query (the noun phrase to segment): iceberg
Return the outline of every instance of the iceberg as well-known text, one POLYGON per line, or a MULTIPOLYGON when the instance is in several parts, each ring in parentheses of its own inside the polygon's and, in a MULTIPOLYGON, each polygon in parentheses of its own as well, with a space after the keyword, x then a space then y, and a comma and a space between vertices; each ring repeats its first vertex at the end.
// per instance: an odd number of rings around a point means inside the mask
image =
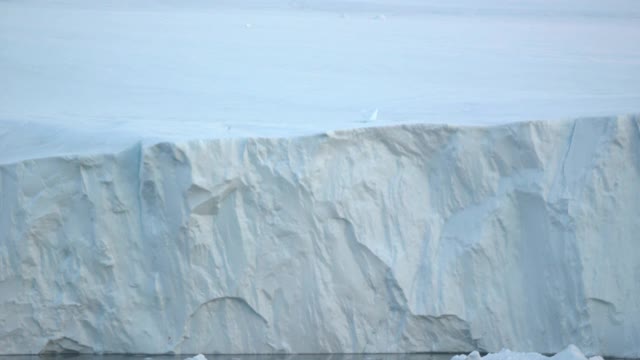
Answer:
POLYGON ((207 360, 207 358, 202 354, 198 354, 192 357, 189 357, 183 360, 207 360))
POLYGON ((504 348, 552 355, 572 343, 589 354, 640 358, 640 61, 640 3, 636 0, 583 1, 579 0, 460 0, 449 2, 406 0, 221 0, 53 1, 23 0, 0 3, 0 354, 102 353, 141 354, 289 353, 494 352, 504 348))
POLYGON ((301 137, 259 137, 138 143, 117 151, 27 158, 0 164, 0 348, 4 354, 61 352, 98 353, 199 353, 456 352, 513 350, 555 353, 574 343, 587 353, 621 357, 640 357, 640 259, 638 255, 640 200, 640 119, 639 115, 526 122, 494 126, 402 125, 342 130, 301 137))
POLYGON ((566 349, 552 356, 548 357, 538 353, 528 353, 514 352, 507 349, 504 349, 497 353, 491 353, 481 357, 478 351, 474 351, 468 355, 459 355, 453 356, 451 360, 532 360, 545 360, 549 359, 558 360, 602 360, 602 356, 595 356, 588 358, 584 355, 580 349, 574 345, 569 345, 566 349))

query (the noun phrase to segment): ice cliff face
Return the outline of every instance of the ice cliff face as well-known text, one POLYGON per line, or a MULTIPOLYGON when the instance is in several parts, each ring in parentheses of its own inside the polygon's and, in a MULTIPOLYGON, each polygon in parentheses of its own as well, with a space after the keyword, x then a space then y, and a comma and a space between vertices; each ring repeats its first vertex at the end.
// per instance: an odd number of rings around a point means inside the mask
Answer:
POLYGON ((587 353, 640 357, 640 116, 526 123, 484 128, 416 125, 334 132, 312 137, 273 139, 231 139, 135 146, 118 153, 88 156, 64 156, 23 161, 0 166, 0 349, 7 354, 72 351, 86 352, 185 353, 467 351, 478 349, 496 351, 506 346, 519 351, 557 352, 573 342, 587 353))

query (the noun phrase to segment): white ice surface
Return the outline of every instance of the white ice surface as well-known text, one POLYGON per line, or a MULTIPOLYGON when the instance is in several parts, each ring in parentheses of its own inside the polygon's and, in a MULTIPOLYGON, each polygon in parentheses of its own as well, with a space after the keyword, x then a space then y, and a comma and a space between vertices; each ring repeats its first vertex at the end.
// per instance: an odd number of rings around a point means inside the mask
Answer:
POLYGON ((490 353, 482 357, 476 350, 468 355, 459 355, 453 356, 451 360, 602 360, 601 356, 595 356, 588 358, 582 352, 579 348, 574 345, 569 345, 566 349, 550 357, 537 353, 530 353, 514 352, 507 349, 504 349, 497 353, 490 353))
POLYGON ((565 121, 521 123, 487 127, 409 125, 333 132, 309 137, 226 139, 132 146, 121 152, 27 160, 0 166, 0 351, 11 354, 66 351, 135 353, 384 352, 465 351, 510 349, 554 354, 573 342, 587 353, 640 358, 640 258, 638 254, 640 195, 640 116, 623 116, 565 121))
POLYGON ((82 1, 0 1, 0 352, 13 354, 62 351, 164 353, 459 351, 513 349, 553 353, 573 342, 590 353, 640 357, 640 268, 636 242, 640 229, 640 123, 638 115, 475 127, 529 119, 552 119, 639 112, 640 97, 640 1, 454 1, 444 4, 428 1, 82 1), (346 131, 332 130, 383 125, 399 126, 346 131), (446 123, 454 126, 403 125, 399 123, 446 123))
POLYGON ((26 0, 0 2, 0 163, 64 154, 114 151, 140 140, 300 135, 354 127, 412 122, 463 124, 489 124, 516 121, 634 113, 640 111, 640 2, 633 0, 588 1, 420 1, 414 0, 378 1, 203 1, 152 0, 135 1, 26 0))
POLYGON ((202 354, 198 354, 194 356, 184 359, 185 360, 207 360, 207 358, 202 354))

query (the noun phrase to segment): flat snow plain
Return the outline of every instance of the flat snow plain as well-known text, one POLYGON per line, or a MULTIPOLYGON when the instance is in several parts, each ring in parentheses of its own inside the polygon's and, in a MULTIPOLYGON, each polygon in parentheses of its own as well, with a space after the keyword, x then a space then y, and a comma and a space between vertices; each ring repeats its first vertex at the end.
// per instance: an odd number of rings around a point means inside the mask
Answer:
POLYGON ((627 114, 640 110, 640 2, 633 0, 593 1, 453 1, 445 2, 409 0, 297 1, 207 1, 145 0, 133 2, 112 0, 100 1, 59 0, 45 1, 0 1, 0 163, 58 155, 119 150, 139 140, 174 140, 178 139, 300 135, 347 128, 417 122, 479 125, 529 120, 627 114))

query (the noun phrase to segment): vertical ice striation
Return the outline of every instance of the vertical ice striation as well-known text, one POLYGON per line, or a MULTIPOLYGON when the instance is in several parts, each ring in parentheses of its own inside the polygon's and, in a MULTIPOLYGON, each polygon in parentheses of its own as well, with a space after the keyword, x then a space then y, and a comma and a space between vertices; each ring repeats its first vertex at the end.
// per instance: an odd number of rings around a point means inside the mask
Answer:
POLYGON ((374 352, 501 350, 505 346, 517 351, 558 352, 571 342, 586 352, 615 356, 640 357, 640 121, 638 115, 551 122, 532 122, 490 127, 411 125, 332 132, 310 137, 224 139, 134 146, 119 153, 29 159, 0 166, 0 349, 7 354, 71 351, 149 353, 374 352))

